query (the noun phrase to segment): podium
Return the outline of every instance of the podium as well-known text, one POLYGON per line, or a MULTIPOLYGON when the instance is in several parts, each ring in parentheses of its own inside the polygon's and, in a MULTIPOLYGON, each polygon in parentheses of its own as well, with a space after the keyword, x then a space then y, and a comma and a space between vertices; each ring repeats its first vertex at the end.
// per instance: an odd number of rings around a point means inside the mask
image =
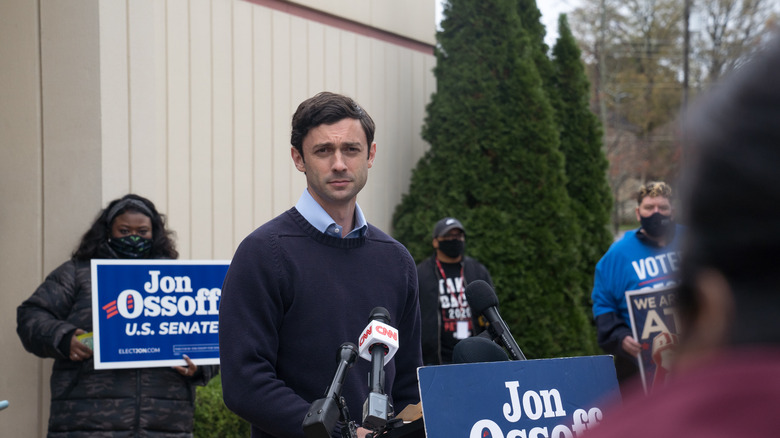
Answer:
MULTIPOLYGON (((566 358, 431 366, 418 368, 418 377, 424 422, 425 436, 431 438, 467 437, 472 438, 501 438, 509 436, 536 436, 543 437, 576 436, 596 425, 621 403, 619 390, 612 356, 589 356, 566 358)), ((411 434, 398 437, 412 438, 411 434)))

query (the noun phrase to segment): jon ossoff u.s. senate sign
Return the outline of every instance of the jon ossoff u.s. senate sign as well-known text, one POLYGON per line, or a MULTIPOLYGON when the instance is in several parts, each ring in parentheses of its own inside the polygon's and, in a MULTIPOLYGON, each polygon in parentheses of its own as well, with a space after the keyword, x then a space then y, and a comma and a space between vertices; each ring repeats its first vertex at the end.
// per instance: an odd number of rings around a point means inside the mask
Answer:
POLYGON ((222 285, 230 261, 157 260, 130 261, 126 260, 92 260, 92 302, 94 359, 95 369, 111 369, 185 365, 182 355, 186 354, 197 365, 219 364, 218 329, 218 314, 222 285))

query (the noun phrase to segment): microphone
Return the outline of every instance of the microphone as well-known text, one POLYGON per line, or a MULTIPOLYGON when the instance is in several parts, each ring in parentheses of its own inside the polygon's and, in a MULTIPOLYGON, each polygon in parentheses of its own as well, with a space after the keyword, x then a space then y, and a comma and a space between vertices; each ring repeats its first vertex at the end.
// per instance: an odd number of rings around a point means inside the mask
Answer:
POLYGON ((506 352, 489 338, 479 335, 460 340, 454 347, 452 357, 453 364, 457 364, 486 362, 509 361, 509 358, 506 352))
POLYGON ((482 280, 477 280, 467 285, 465 292, 469 305, 474 313, 481 314, 488 320, 489 324, 488 329, 493 339, 497 339, 502 346, 508 350, 511 360, 524 360, 526 359, 518 345, 512 336, 507 325, 501 317, 498 311, 498 299, 492 287, 486 282, 482 280))
POLYGON ((331 433, 335 428, 340 415, 343 404, 340 398, 343 383, 345 379, 347 371, 354 363, 358 355, 358 349, 352 342, 346 342, 341 345, 338 354, 339 358, 339 362, 331 384, 326 390, 325 397, 314 401, 304 419, 303 424, 303 430, 306 438, 331 438, 331 433))
POLYGON ((384 428, 393 409, 387 396, 384 392, 384 364, 391 359, 397 351, 399 346, 397 330, 389 325, 390 319, 389 312, 383 307, 375 307, 371 312, 368 325, 361 334, 358 343, 360 357, 370 361, 371 365, 369 376, 369 383, 371 390, 363 406, 363 427, 375 431, 384 428))

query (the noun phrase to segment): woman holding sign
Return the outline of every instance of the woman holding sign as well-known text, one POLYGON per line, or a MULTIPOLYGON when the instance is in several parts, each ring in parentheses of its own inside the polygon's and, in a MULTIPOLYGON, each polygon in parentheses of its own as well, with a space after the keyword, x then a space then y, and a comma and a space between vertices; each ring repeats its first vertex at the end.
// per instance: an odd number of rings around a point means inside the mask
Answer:
POLYGON ((217 366, 198 367, 185 355, 186 367, 101 370, 94 370, 91 347, 92 315, 91 259, 174 259, 178 257, 171 231, 165 229, 164 216, 158 212, 152 202, 140 196, 129 194, 112 202, 102 211, 84 236, 71 258, 48 275, 44 282, 17 310, 17 332, 25 348, 37 356, 55 359, 51 380, 51 404, 48 437, 125 436, 129 433, 136 436, 192 437, 195 385, 204 385, 219 371, 217 366))

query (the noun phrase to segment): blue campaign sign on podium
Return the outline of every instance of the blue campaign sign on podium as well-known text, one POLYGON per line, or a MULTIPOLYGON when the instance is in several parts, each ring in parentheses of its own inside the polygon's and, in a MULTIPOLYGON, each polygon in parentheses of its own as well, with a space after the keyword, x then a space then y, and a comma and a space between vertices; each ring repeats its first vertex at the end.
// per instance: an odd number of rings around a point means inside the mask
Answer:
POLYGON ((565 358, 419 367, 418 374, 424 422, 427 438, 575 438, 598 423, 621 402, 612 356, 589 356, 565 358))
POLYGON ((96 369, 112 369, 185 365, 182 355, 186 354, 196 365, 219 365, 218 326, 218 312, 222 286, 230 261, 192 260, 113 260, 92 260, 91 267, 92 278, 93 348, 96 369))

